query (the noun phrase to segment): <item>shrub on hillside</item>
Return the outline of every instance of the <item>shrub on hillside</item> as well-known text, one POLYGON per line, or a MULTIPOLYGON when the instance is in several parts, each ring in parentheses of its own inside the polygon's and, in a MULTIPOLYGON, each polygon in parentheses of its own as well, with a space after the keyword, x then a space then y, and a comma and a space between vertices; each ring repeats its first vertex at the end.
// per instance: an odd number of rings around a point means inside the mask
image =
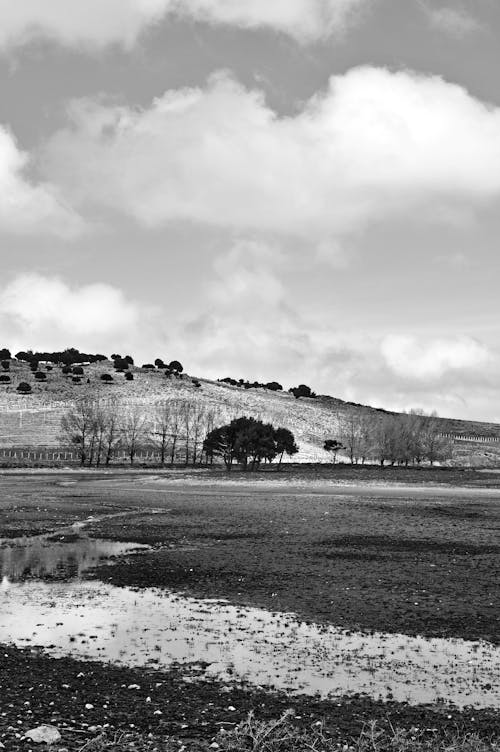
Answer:
POLYGON ((11 381, 11 377, 10 376, 5 374, 1 374, 0 377, 0 382, 3 383, 8 383, 11 381))
POLYGON ((127 359, 123 358, 115 358, 113 362, 113 367, 118 371, 124 372, 122 371, 128 370, 129 366, 129 362, 127 359))
POLYGON ((81 384, 82 381, 80 376, 72 376, 72 382, 75 384, 81 384))
POLYGON ((132 381, 134 378, 133 374, 129 371, 128 370, 125 374, 125 379, 128 381, 132 381))
POLYGON ((174 360, 169 363, 168 368, 171 371, 177 374, 178 374, 182 373, 184 369, 182 365, 178 360, 174 360))
POLYGON ((66 365, 61 369, 63 374, 66 375, 67 375, 71 374, 72 370, 71 367, 66 365))
POLYGON ((112 381, 113 381, 113 377, 109 374, 107 373, 103 373, 100 378, 103 382, 107 382, 108 383, 112 381))
POLYGON ((32 388, 30 384, 26 382, 21 382, 18 386, 16 391, 22 394, 29 394, 32 392, 32 388))
POLYGON ((41 371, 37 371, 36 373, 35 371, 35 379, 39 381, 46 381, 47 377, 45 373, 41 371))
POLYGON ((10 360, 2 360, 1 363, 2 368, 7 371, 10 370, 10 360))
POLYGON ((6 348, 1 348, 0 351, 0 358, 1 360, 8 359, 10 360, 12 356, 10 350, 6 348))
POLYGON ((74 366, 72 369, 72 371, 73 375, 78 376, 83 376, 84 372, 84 370, 82 366, 74 366))
POLYGON ((150 370, 154 370, 155 368, 155 366, 153 364, 149 363, 142 365, 142 369, 150 370))
POLYGON ((304 384, 300 384, 298 387, 290 388, 289 393, 293 394, 296 399, 299 399, 300 397, 313 398, 317 395, 312 391, 310 387, 304 384))
POLYGON ((162 359, 158 358, 156 358, 154 362, 154 364, 157 368, 161 369, 166 367, 166 365, 162 359))

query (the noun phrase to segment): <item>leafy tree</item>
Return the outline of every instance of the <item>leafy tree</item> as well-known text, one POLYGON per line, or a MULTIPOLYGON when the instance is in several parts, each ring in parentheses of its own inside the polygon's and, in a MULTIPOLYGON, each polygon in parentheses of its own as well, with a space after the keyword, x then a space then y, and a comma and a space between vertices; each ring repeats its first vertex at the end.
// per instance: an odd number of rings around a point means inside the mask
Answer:
POLYGON ((275 432, 276 451, 279 456, 278 470, 280 469, 283 457, 285 453, 290 456, 298 453, 298 450, 293 433, 289 430, 285 428, 278 428, 275 432))
POLYGON ((134 365, 134 360, 131 355, 126 355, 124 358, 125 362, 126 360, 128 364, 132 366, 134 365))
POLYGON ((338 452, 344 448, 341 442, 337 440, 333 439, 327 439, 324 444, 324 449, 332 454, 333 458, 333 462, 335 465, 337 454, 338 452))
POLYGON ((6 348, 1 348, 0 351, 0 360, 8 359, 10 360, 12 356, 10 350, 6 348))
POLYGON ((281 384, 275 381, 274 381, 264 384, 265 388, 271 391, 282 391, 283 388, 281 384))
POLYGON ((129 369, 129 362, 127 359, 119 357, 120 358, 115 358, 113 364, 115 369, 119 371, 125 371, 129 369))
POLYGON ((300 384, 298 387, 290 388, 289 391, 297 399, 301 397, 305 397, 310 398, 316 397, 316 394, 312 391, 310 387, 304 384, 300 384))
POLYGON ((168 366, 169 370, 174 372, 174 373, 178 374, 182 373, 184 369, 182 365, 178 360, 174 360, 170 362, 168 366))
POLYGON ((166 367, 166 365, 162 359, 160 358, 156 358, 154 362, 154 364, 157 368, 161 369, 166 367))
POLYGON ((250 417, 243 416, 235 419, 228 424, 214 429, 208 433, 203 446, 203 450, 209 458, 220 456, 223 460, 229 472, 235 462, 240 463, 244 471, 258 467, 264 461, 271 463, 280 454, 280 466, 284 453, 293 454, 298 451, 292 433, 286 429, 280 428, 276 429, 270 424, 265 424, 261 421, 250 417))

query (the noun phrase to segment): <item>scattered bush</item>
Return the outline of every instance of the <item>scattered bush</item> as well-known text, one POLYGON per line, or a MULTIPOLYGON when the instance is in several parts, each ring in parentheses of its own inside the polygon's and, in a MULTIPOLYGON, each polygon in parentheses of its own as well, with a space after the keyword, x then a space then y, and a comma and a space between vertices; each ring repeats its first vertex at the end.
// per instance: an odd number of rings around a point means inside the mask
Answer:
POLYGON ((179 361, 175 360, 174 360, 169 363, 168 368, 171 371, 177 374, 178 374, 182 373, 184 369, 182 365, 179 361))
POLYGON ((155 358, 154 365, 159 369, 161 369, 166 367, 166 365, 162 359, 158 358, 156 360, 155 358))
POLYGON ((127 359, 119 357, 120 358, 115 358, 113 362, 114 367, 117 371, 122 372, 129 369, 129 362, 127 359))
POLYGON ((10 360, 12 356, 10 350, 6 348, 1 348, 0 351, 0 360, 10 360))
POLYGON ((290 388, 289 393, 293 394, 296 399, 302 397, 313 398, 317 395, 312 391, 310 387, 304 384, 300 384, 298 387, 290 388))
POLYGON ((39 381, 46 381, 47 377, 45 373, 41 371, 37 371, 36 373, 35 371, 35 379, 39 381))
POLYGON ((142 365, 142 369, 150 370, 154 370, 155 368, 156 367, 152 364, 148 363, 142 365))
POLYGON ((100 379, 105 382, 109 383, 109 382, 113 381, 113 377, 109 374, 107 373, 105 373, 101 375, 100 379))
POLYGON ((8 383, 11 381, 11 377, 10 376, 5 374, 1 374, 0 377, 0 382, 3 383, 8 383))
POLYGON ((26 382, 21 382, 18 386, 16 391, 22 394, 29 394, 32 392, 32 388, 30 384, 26 382))
POLYGON ((71 374, 72 370, 70 366, 64 366, 62 369, 62 373, 65 375, 67 375, 71 374))
POLYGON ((135 379, 134 378, 133 374, 129 371, 128 370, 125 374, 125 378, 127 381, 131 381, 135 379))
POLYGON ((72 376, 72 382, 75 384, 81 384, 81 380, 82 381, 80 376, 72 376))
POLYGON ((1 363, 2 368, 7 371, 11 370, 10 369, 10 360, 2 360, 1 363))
POLYGON ((201 383, 196 379, 192 379, 192 384, 197 388, 201 388, 201 383))
POLYGON ((72 369, 72 371, 73 375, 78 376, 83 376, 84 372, 84 370, 82 366, 74 366, 72 369))

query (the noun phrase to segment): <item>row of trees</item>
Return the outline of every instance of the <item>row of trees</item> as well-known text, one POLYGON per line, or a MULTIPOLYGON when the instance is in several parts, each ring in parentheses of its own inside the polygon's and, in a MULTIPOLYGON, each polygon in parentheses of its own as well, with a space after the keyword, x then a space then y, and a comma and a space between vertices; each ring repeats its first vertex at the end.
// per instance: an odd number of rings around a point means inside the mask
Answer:
POLYGON ((298 451, 293 435, 286 428, 277 428, 253 418, 241 417, 224 424, 225 415, 219 410, 189 399, 164 399, 151 406, 121 403, 119 399, 83 398, 61 419, 62 438, 77 448, 82 465, 94 466, 109 465, 113 459, 127 457, 132 466, 140 450, 153 451, 161 465, 183 462, 186 466, 212 462, 220 457, 229 471, 235 462, 241 464, 244 470, 255 469, 263 462, 272 462, 278 457, 278 469, 285 454, 292 455, 298 451))
POLYGON ((128 404, 115 397, 107 398, 81 398, 63 417, 61 423, 62 440, 77 447, 82 465, 107 465, 119 455, 124 456, 133 464, 139 451, 148 450, 157 454, 162 465, 181 461, 194 465, 211 458, 203 454, 203 444, 205 437, 221 419, 218 411, 188 399, 161 399, 151 406, 128 404))
POLYGON ((375 414, 363 411, 353 411, 341 420, 337 439, 330 439, 325 442, 325 449, 332 452, 334 459, 339 451, 347 454, 352 464, 371 462, 376 462, 381 465, 418 465, 427 461, 432 465, 437 462, 444 462, 452 458, 453 442, 442 436, 442 428, 436 415, 426 415, 421 411, 412 411, 401 414, 375 414))

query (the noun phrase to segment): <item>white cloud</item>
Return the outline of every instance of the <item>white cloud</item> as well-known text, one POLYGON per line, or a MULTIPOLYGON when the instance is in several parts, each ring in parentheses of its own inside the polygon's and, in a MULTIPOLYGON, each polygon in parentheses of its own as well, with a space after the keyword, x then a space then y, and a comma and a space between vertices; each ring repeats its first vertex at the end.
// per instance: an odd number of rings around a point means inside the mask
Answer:
POLYGON ((144 312, 137 303, 129 301, 121 291, 109 285, 99 283, 76 287, 71 287, 59 278, 25 273, 16 277, 0 291, 0 325, 3 341, 14 342, 21 350, 30 347, 39 349, 72 346, 87 346, 93 351, 104 346, 120 346, 124 338, 128 341, 136 335, 144 312))
POLYGON ((12 135, 0 125, 0 231, 22 234, 37 233, 51 233, 69 237, 78 233, 81 229, 81 222, 75 213, 63 203, 53 185, 32 183, 26 176, 29 160, 29 156, 19 150, 12 135))
POLYGON ((400 214, 418 215, 419 220, 446 221, 466 207, 468 211, 500 198, 500 110, 476 100, 462 88, 436 77, 364 67, 333 77, 327 90, 311 99, 297 116, 279 118, 257 91, 248 91, 226 75, 213 76, 205 88, 170 90, 143 111, 87 100, 74 101, 70 111, 71 125, 55 135, 46 148, 44 167, 49 178, 62 186, 77 205, 108 207, 132 216, 145 226, 156 227, 180 219, 248 232, 289 234, 319 241, 357 230, 368 222, 400 214))
POLYGON ((452 338, 434 339, 419 341, 415 337, 403 335, 389 335, 383 340, 381 349, 387 364, 397 376, 412 380, 422 380, 427 382, 441 378, 451 371, 480 371, 488 364, 490 357, 487 349, 480 343, 474 339, 466 336, 452 338))
POLYGON ((285 33, 302 42, 325 38, 343 29, 354 11, 369 0, 42 0, 0 0, 0 48, 10 49, 37 39, 50 39, 66 46, 99 49, 115 43, 129 49, 135 44, 140 34, 165 18, 186 18, 198 21, 247 28, 266 28, 285 33))
POLYGON ((443 8, 431 8, 422 3, 422 6, 430 24, 433 28, 460 39, 483 28, 480 21, 463 8, 441 7, 443 8))

